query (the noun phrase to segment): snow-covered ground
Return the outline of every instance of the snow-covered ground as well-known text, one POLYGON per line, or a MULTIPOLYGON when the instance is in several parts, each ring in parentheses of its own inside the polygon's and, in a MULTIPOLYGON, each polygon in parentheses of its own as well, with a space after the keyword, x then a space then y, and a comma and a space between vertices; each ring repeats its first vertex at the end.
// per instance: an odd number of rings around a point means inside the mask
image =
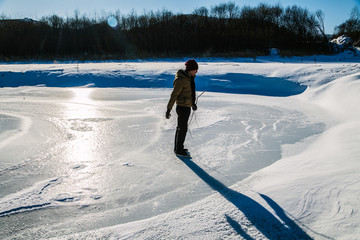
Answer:
POLYGON ((176 70, 183 67, 183 61, 139 61, 127 62, 0 64, 0 239, 258 239, 358 239, 360 235, 360 107, 360 58, 339 56, 285 59, 274 57, 259 58, 256 62, 245 59, 199 59, 200 68, 196 80, 198 94, 205 92, 199 99, 198 109, 193 116, 185 145, 191 151, 192 160, 181 160, 172 153, 176 121, 176 112, 169 121, 164 116, 176 70))

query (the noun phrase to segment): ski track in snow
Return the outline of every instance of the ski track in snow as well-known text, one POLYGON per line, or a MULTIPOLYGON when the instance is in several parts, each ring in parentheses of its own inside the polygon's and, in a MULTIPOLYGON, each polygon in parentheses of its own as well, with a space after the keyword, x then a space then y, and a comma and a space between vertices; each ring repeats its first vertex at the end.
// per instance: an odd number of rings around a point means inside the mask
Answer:
MULTIPOLYGON (((288 238, 311 239, 354 239, 359 224, 358 199, 356 192, 360 184, 353 159, 358 158, 358 135, 344 134, 359 129, 357 110, 358 100, 353 98, 358 93, 359 63, 284 64, 280 63, 221 63, 203 62, 200 67, 211 83, 227 87, 230 82, 236 82, 236 77, 245 76, 250 82, 260 71, 264 78, 281 78, 309 85, 308 89, 302 94, 285 98, 215 93, 206 92, 199 100, 199 109, 193 117, 186 142, 192 155, 192 160, 181 160, 171 155, 176 122, 176 112, 169 121, 164 118, 164 109, 170 93, 170 89, 154 89, 150 90, 122 88, 117 89, 20 87, 0 89, 0 148, 1 152, 0 179, 0 225, 4 231, 0 234, 2 238, 58 238, 163 239, 186 238, 203 239, 281 239, 288 238), (350 167, 337 168, 337 158, 349 163, 350 167), (249 75, 228 75, 230 71, 249 75), (318 150, 334 147, 324 154, 318 150), (341 96, 343 101, 334 100, 333 96, 341 96), (19 228, 17 222, 22 222, 25 227, 19 228), (215 73, 221 77, 210 77, 215 73)), ((160 72, 160 81, 171 73, 159 70, 176 71, 179 63, 149 63, 80 64, 76 67, 70 64, 42 66, 34 64, 31 71, 19 65, 0 65, 13 72, 24 72, 24 76, 48 74, 61 75, 61 79, 72 78, 82 72, 87 78, 91 73, 114 79, 124 73, 128 77, 135 73, 138 80, 147 81, 160 72)))

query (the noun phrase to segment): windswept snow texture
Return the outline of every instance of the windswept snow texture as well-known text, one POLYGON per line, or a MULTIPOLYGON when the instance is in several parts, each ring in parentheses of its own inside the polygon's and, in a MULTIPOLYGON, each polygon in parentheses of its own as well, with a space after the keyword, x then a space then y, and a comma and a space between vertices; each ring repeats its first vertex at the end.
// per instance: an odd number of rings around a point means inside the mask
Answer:
POLYGON ((0 189, 0 239, 357 239, 360 234, 360 182, 358 178, 360 153, 360 68, 359 59, 347 59, 344 63, 317 56, 317 60, 264 58, 255 63, 243 59, 199 61, 199 71, 196 80, 198 94, 206 91, 198 100, 198 109, 191 118, 186 144, 191 153, 192 159, 179 159, 172 153, 177 114, 173 110, 171 120, 164 119, 165 110, 171 91, 174 74, 183 66, 183 61, 144 62, 0 64, 0 189))

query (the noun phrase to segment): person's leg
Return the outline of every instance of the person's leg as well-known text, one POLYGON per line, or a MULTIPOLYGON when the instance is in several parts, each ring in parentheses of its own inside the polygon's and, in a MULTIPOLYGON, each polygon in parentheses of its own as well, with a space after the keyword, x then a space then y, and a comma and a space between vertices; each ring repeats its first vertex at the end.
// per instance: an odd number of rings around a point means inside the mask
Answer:
POLYGON ((186 136, 186 135, 188 128, 188 122, 191 110, 191 108, 187 107, 177 106, 176 109, 176 111, 178 115, 178 120, 176 132, 175 137, 175 144, 174 148, 175 152, 179 151, 184 149, 184 143, 186 136))

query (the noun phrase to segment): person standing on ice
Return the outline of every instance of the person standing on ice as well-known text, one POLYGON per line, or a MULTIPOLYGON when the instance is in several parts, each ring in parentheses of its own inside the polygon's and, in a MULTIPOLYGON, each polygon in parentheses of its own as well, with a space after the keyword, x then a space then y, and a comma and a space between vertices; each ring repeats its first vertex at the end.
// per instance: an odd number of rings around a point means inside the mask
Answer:
POLYGON ((196 101, 195 83, 194 79, 198 70, 198 64, 193 58, 185 62, 185 70, 181 69, 177 71, 173 84, 173 90, 171 94, 170 99, 167 106, 166 118, 169 119, 171 115, 170 113, 176 101, 176 112, 178 116, 177 123, 176 133, 175 134, 174 151, 177 156, 186 157, 190 156, 186 149, 184 149, 184 143, 186 136, 188 128, 188 122, 191 111, 191 107, 195 111, 197 110, 196 101))

